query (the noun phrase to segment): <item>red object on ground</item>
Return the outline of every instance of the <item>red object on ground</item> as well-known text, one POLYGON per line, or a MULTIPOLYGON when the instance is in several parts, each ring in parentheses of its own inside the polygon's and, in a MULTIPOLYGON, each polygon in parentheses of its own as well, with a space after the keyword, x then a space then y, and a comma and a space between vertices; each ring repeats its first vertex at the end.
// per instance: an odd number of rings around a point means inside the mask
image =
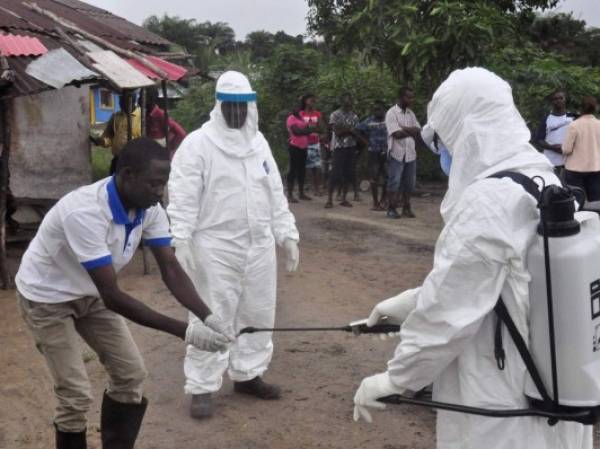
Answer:
POLYGON ((48 50, 39 39, 35 37, 7 34, 5 35, 0 35, 0 55, 8 57, 13 56, 37 56, 42 55, 48 52, 48 50))
MULTIPOLYGON (((167 61, 155 56, 147 55, 146 54, 145 59, 154 64, 158 68, 163 70, 167 74, 170 81, 177 81, 183 77, 187 73, 187 69, 178 65, 167 61)), ((146 76, 155 79, 164 79, 162 77, 135 59, 128 59, 128 62, 135 68, 146 76)))

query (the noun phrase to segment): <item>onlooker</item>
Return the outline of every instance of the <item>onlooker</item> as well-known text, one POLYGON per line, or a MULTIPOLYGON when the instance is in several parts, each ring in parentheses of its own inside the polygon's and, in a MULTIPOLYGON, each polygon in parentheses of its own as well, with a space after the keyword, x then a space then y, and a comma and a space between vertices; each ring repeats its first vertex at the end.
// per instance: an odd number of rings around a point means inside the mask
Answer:
POLYGON ((399 92, 398 103, 388 110, 385 119, 387 129, 389 158, 388 163, 388 184, 387 188, 389 203, 387 217, 396 219, 401 217, 397 210, 400 192, 402 195, 402 217, 414 218, 410 203, 410 195, 414 191, 416 182, 416 149, 415 140, 420 138, 420 125, 414 113, 410 108, 414 99, 414 94, 412 89, 408 87, 402 87, 399 92))
POLYGON ((126 110, 131 110, 131 140, 141 137, 141 111, 138 106, 133 110, 132 96, 120 95, 119 100, 120 111, 112 114, 106 125, 102 135, 98 139, 90 135, 90 140, 96 145, 106 147, 110 146, 113 157, 111 161, 109 172, 110 176, 115 173, 118 159, 121 150, 129 140, 128 131, 127 114, 126 110))
POLYGON ((564 140, 567 127, 576 117, 576 114, 566 111, 566 93, 561 89, 557 89, 551 94, 550 99, 552 106, 552 111, 542 119, 536 135, 536 142, 538 147, 543 150, 544 154, 549 160, 555 168, 556 175, 561 177, 564 167, 565 157, 562 153, 562 144, 564 140))
POLYGON ((371 210, 376 211, 385 211, 382 205, 385 201, 386 197, 387 170, 386 166, 388 150, 387 145, 387 132, 385 120, 385 105, 381 100, 374 103, 372 114, 359 124, 358 129, 365 134, 368 139, 368 171, 373 203, 371 210), (378 188, 380 179, 384 180, 381 197, 379 197, 378 188))
MULTIPOLYGON (((158 106, 158 90, 154 87, 146 89, 146 136, 155 140, 165 147, 165 111, 158 106)), ((168 140, 169 148, 171 158, 183 140, 186 136, 186 132, 181 125, 170 117, 168 118, 169 129, 168 140)))
MULTIPOLYGON (((319 134, 315 132, 308 136, 307 156, 306 169, 310 170, 314 192, 316 196, 321 196, 321 170, 322 166, 321 159, 319 134)), ((320 111, 316 110, 316 99, 315 95, 310 93, 305 95, 301 99, 301 106, 300 115, 308 125, 322 132, 325 128, 320 111)))
POLYGON ((562 146, 562 152, 566 155, 564 181, 568 185, 582 188, 585 192, 588 201, 600 201, 600 121, 594 115, 598 107, 597 100, 592 96, 583 97, 581 116, 568 126, 564 142, 562 146))
POLYGON ((332 113, 330 119, 330 123, 333 128, 332 148, 333 150, 333 164, 330 182, 328 188, 328 200, 324 208, 329 208, 333 207, 333 192, 337 186, 342 186, 342 195, 340 205, 347 207, 352 207, 352 204, 346 200, 348 185, 353 183, 353 173, 358 133, 355 129, 359 122, 358 116, 352 111, 353 101, 352 96, 348 93, 344 93, 340 99, 341 107, 332 113))
POLYGON ((308 136, 315 132, 315 127, 308 125, 300 115, 300 109, 296 108, 287 118, 286 125, 289 135, 289 169, 287 177, 288 200, 291 204, 299 202, 293 195, 294 184, 297 180, 299 191, 299 198, 303 200, 311 200, 311 198, 304 193, 305 174, 307 157, 308 136))

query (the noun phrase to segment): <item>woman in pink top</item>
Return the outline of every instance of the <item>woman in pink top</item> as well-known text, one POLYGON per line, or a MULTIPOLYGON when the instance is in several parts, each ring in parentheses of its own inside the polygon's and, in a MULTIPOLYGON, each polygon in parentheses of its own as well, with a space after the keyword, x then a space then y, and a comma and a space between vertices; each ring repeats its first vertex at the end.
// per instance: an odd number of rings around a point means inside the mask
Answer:
POLYGON ((298 107, 287 117, 286 125, 289 135, 289 169, 287 177, 288 199, 289 203, 297 203, 298 201, 293 195, 294 184, 297 179, 299 190, 299 198, 302 200, 312 200, 304 192, 305 170, 307 156, 308 136, 315 132, 315 127, 308 125, 300 115, 298 107))
POLYGON ((562 152, 566 155, 564 180, 567 185, 578 187, 584 190, 588 201, 600 201, 600 121, 594 115, 598 107, 597 100, 590 95, 583 98, 582 109, 582 115, 576 120, 571 123, 567 129, 565 139, 562 146, 562 152))
MULTIPOLYGON (((322 167, 321 162, 321 149, 319 133, 312 133, 308 137, 306 169, 309 170, 312 176, 312 182, 315 196, 321 196, 321 171, 322 167)), ((321 134, 326 129, 321 112, 316 109, 316 95, 309 93, 301 97, 301 106, 300 115, 308 125, 317 128, 321 134)))

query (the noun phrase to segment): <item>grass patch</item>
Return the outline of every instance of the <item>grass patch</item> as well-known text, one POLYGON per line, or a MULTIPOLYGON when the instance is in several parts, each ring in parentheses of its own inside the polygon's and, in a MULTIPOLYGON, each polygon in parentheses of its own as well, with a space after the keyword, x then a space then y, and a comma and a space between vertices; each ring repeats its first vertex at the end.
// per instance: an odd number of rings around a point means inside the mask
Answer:
POLYGON ((112 154, 110 149, 97 146, 92 146, 91 154, 92 160, 92 170, 93 182, 106 177, 109 175, 110 164, 112 159, 112 154))

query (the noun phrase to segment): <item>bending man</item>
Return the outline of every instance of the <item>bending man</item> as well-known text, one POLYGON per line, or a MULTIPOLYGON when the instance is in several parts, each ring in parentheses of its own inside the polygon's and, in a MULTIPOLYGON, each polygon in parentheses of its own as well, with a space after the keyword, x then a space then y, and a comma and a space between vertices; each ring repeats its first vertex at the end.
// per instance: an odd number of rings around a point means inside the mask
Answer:
MULTIPOLYGON (((419 390, 434 382, 434 400, 477 407, 504 409, 526 408, 528 404, 524 392, 527 371, 505 327, 503 331, 506 361, 504 370, 499 370, 494 355, 494 335, 496 319, 493 309, 501 295, 521 334, 528 335, 529 284, 530 276, 526 268, 526 257, 529 245, 535 237, 539 214, 535 199, 510 178, 492 179, 490 175, 506 170, 543 178, 546 184, 560 184, 550 163, 529 144, 530 132, 514 104, 510 85, 490 72, 479 67, 454 71, 435 93, 428 107, 428 123, 453 158, 449 173, 449 187, 440 208, 445 225, 436 244, 433 268, 420 288, 411 290, 377 305, 369 318, 371 326, 384 314, 403 324, 400 343, 385 372, 364 379, 355 396, 355 418, 371 419, 367 407, 383 408, 377 399, 385 396, 419 390)), ((575 423, 561 422, 552 427, 542 417, 491 418, 438 410, 437 421, 437 449, 516 449, 592 449, 592 428, 575 423)))
MULTIPOLYGON (((246 326, 273 328, 275 313, 276 291, 276 264, 275 243, 283 246, 287 255, 287 269, 294 271, 298 263, 298 232, 283 191, 281 177, 267 142, 259 131, 256 97, 246 77, 239 72, 225 72, 216 84, 216 103, 208 122, 185 139, 176 153, 168 186, 170 197, 169 211, 176 250, 176 255, 213 311, 237 333, 246 326)), ((188 345, 184 366, 186 378, 185 392, 192 395, 191 415, 197 419, 213 415, 212 394, 221 388, 223 374, 227 370, 237 392, 250 394, 262 399, 277 399, 280 395, 279 388, 260 379, 270 364, 273 348, 270 332, 240 335, 227 353, 211 354, 188 345)), ((190 323, 198 319, 191 313, 190 323)))
POLYGON ((106 178, 67 194, 48 213, 23 257, 16 279, 18 300, 22 315, 33 335, 38 348, 45 358, 54 382, 55 395, 58 402, 54 419, 57 449, 86 449, 86 414, 92 402, 91 389, 77 335, 81 336, 98 355, 109 375, 109 382, 102 402, 101 425, 102 448, 107 449, 133 449, 147 404, 142 394, 142 385, 146 372, 142 358, 122 316, 142 325, 172 334, 199 348, 210 351, 226 350, 233 336, 200 299, 192 283, 177 261, 170 246, 169 225, 165 211, 159 204, 170 170, 169 155, 160 145, 147 137, 129 141, 122 149, 114 177, 106 178), (188 324, 156 312, 121 290, 117 282, 117 274, 131 259, 142 238, 153 253, 160 269, 163 280, 178 302, 204 320, 188 324))

